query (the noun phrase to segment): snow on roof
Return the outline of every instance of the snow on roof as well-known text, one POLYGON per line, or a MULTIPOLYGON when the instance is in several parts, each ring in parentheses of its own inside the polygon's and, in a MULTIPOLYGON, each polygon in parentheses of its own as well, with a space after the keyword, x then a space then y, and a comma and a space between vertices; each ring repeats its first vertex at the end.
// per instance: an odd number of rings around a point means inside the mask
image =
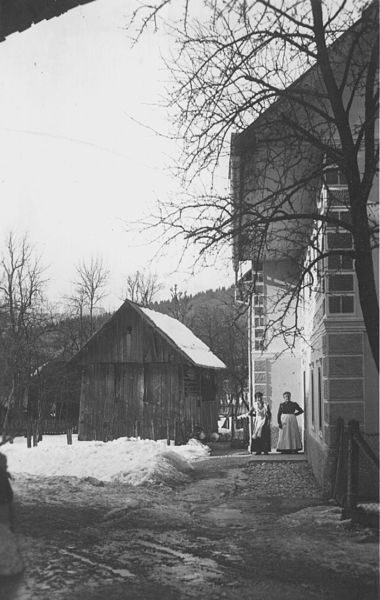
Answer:
POLYGON ((199 366, 211 368, 225 369, 226 367, 222 361, 212 353, 208 346, 197 337, 181 322, 167 315, 139 306, 139 310, 161 330, 167 337, 171 339, 178 348, 190 358, 192 362, 199 366))

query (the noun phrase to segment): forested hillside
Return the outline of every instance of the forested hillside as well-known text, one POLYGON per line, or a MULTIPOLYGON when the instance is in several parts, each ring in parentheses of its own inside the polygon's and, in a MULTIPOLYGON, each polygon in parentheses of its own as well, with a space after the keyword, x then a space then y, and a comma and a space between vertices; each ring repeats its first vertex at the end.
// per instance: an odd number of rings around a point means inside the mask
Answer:
POLYGON ((169 315, 178 319, 190 328, 228 367, 228 383, 229 391, 235 395, 240 394, 245 385, 248 375, 248 368, 247 315, 244 305, 235 303, 233 288, 221 288, 214 290, 210 289, 193 295, 188 295, 176 289, 172 290, 172 299, 153 303, 151 308, 169 315))

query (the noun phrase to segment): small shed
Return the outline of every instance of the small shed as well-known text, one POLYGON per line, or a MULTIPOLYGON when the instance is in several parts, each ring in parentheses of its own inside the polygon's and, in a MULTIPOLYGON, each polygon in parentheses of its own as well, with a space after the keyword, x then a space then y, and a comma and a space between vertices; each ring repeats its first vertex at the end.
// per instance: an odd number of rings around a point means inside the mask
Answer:
POLYGON ((169 316, 138 305, 127 299, 114 314, 89 340, 86 344, 70 361, 69 367, 80 370, 81 383, 79 425, 79 440, 107 440, 123 436, 153 439, 170 438, 182 443, 197 424, 209 433, 217 431, 218 412, 217 389, 217 372, 226 368, 223 362, 214 355, 207 346, 182 323, 169 316))

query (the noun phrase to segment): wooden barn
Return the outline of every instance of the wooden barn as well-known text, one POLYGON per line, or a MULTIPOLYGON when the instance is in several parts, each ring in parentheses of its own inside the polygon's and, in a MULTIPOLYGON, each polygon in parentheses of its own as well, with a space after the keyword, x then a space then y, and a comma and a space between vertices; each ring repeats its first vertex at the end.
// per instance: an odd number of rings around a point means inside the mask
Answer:
POLYGON ((185 442, 195 426, 200 426, 208 433, 216 432, 218 427, 217 372, 226 367, 183 323, 171 317, 138 305, 127 300, 70 361, 69 368, 80 370, 81 378, 79 429, 79 440, 108 440, 123 436, 155 439, 172 438, 178 443, 185 442))

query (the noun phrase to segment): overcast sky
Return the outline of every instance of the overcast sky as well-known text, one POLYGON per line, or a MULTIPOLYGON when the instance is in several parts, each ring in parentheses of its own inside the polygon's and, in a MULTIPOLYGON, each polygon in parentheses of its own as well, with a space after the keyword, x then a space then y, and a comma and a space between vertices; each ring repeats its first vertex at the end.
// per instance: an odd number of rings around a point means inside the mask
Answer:
POLYGON ((50 297, 54 302, 69 292, 76 264, 93 256, 100 256, 111 271, 110 293, 105 302, 105 309, 119 306, 124 277, 137 269, 154 270, 166 286, 160 297, 168 297, 170 287, 176 282, 181 289, 192 292, 233 283, 229 258, 191 276, 190 258, 176 271, 180 247, 172 248, 170 254, 150 262, 156 248, 149 243, 151 234, 139 235, 126 231, 126 223, 138 220, 150 212, 157 198, 164 198, 175 192, 175 185, 166 168, 170 157, 176 152, 171 143, 132 120, 130 116, 161 131, 171 131, 163 109, 153 106, 160 102, 168 76, 163 70, 159 51, 165 52, 168 38, 151 35, 132 50, 126 31, 128 2, 124 0, 98 0, 93 3, 73 10, 58 18, 43 22, 20 34, 12 35, 0 45, 0 190, 2 207, 0 231, 2 249, 7 233, 12 230, 22 234, 27 231, 48 268, 50 297))

